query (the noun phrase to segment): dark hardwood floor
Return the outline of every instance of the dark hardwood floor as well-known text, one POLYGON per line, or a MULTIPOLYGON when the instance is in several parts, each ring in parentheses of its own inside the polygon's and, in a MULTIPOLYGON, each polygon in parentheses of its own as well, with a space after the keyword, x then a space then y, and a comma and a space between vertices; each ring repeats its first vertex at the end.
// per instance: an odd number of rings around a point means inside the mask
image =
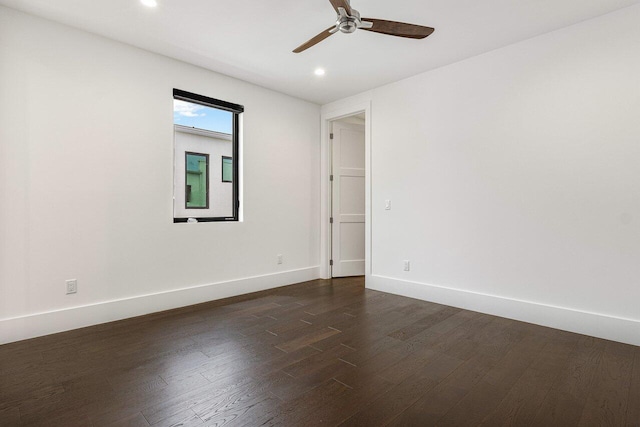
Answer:
POLYGON ((540 426, 640 426, 640 348, 365 289, 361 278, 311 282, 0 346, 0 425, 103 426, 281 426, 429 426, 433 425, 540 426))

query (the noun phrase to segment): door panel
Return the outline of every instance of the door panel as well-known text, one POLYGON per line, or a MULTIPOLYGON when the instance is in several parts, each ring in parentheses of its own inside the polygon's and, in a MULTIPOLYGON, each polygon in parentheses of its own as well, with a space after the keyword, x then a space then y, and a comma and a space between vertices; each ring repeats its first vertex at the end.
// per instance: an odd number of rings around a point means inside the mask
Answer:
POLYGON ((341 177, 340 188, 340 215, 364 215, 365 201, 365 184, 363 171, 359 174, 353 172, 353 169, 347 172, 343 168, 343 174, 341 177), (349 175, 344 175, 345 173, 349 173, 349 175))
POLYGON ((364 126, 355 124, 334 122, 333 127, 332 162, 333 178, 332 193, 332 215, 333 219, 332 234, 332 257, 333 261, 332 276, 337 277, 364 275, 365 268, 365 147, 364 126))
POLYGON ((357 223, 355 222, 350 223, 345 222, 341 224, 340 223, 342 240, 341 243, 341 253, 343 261, 348 260, 364 261, 361 256, 364 252, 364 227, 362 227, 362 222, 357 223))

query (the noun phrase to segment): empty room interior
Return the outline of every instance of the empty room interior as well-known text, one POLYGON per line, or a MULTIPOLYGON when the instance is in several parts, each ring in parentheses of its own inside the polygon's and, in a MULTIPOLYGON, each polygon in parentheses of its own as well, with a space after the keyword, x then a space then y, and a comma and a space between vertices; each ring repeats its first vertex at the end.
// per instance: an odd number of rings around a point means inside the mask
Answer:
POLYGON ((447 0, 179 1, 175 0, 0 0, 0 426, 640 426, 640 2, 636 0, 485 1, 447 0))

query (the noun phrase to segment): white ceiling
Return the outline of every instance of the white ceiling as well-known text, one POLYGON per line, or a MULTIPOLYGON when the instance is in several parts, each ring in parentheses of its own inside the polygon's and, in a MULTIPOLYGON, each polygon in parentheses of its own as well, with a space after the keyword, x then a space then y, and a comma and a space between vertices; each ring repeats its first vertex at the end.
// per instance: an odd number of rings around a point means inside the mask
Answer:
POLYGON ((365 17, 402 21, 435 27, 435 33, 424 40, 405 39, 363 31, 352 34, 336 34, 301 54, 293 54, 291 50, 334 23, 336 14, 328 0, 232 0, 158 0, 159 6, 155 9, 146 8, 137 0, 0 0, 0 4, 57 21, 304 99, 322 104, 473 56, 638 3, 640 0, 353 0, 352 5, 365 17), (316 67, 326 68, 326 75, 319 79, 312 73, 316 67))

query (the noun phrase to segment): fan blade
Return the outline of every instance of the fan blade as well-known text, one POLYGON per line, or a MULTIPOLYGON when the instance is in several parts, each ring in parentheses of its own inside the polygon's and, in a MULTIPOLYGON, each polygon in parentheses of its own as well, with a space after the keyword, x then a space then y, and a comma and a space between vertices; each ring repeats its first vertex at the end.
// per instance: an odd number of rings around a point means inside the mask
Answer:
POLYGON ((361 28, 361 29, 374 32, 408 38, 421 39, 425 38, 434 32, 434 28, 423 26, 399 22, 378 19, 362 18, 362 22, 369 22, 373 23, 373 28, 361 28))
POLYGON ((313 46, 327 38, 334 33, 330 30, 334 30, 335 26, 333 26, 320 33, 314 37, 293 50, 294 53, 299 53, 313 46))
POLYGON ((338 8, 344 8, 348 15, 351 16, 353 15, 352 10, 347 0, 329 0, 337 13, 339 13, 338 8))

